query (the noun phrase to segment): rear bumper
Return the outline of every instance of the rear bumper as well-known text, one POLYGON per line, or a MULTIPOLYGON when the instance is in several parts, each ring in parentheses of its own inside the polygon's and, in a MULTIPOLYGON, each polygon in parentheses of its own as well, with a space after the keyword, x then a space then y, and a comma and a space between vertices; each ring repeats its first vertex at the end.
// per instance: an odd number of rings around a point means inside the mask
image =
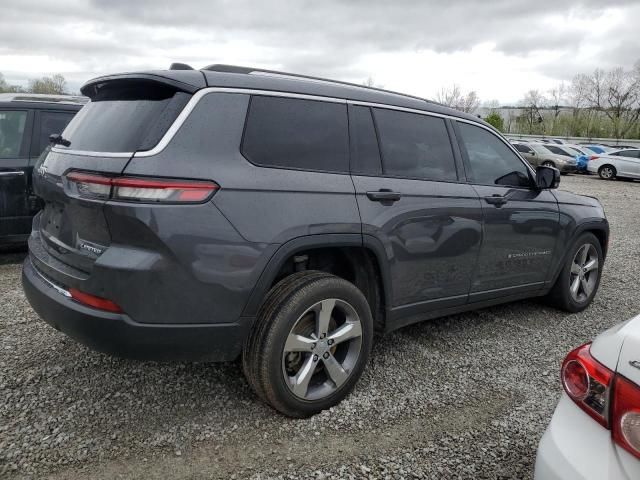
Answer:
POLYGON ((78 303, 65 295, 65 289, 46 279, 33 265, 31 259, 27 258, 24 263, 22 273, 22 283, 27 299, 36 312, 45 322, 90 348, 102 352, 122 357, 149 360, 185 360, 230 361, 238 358, 252 322, 250 317, 242 317, 235 323, 201 324, 143 324, 135 322, 125 314, 115 314, 91 308, 78 303))
POLYGON ((540 442, 535 465, 535 480, 563 480, 567 479, 584 480, 628 480, 640 478, 640 462, 625 451, 615 445, 611 437, 611 432, 600 425, 579 408, 564 393, 554 414, 551 422, 540 442))

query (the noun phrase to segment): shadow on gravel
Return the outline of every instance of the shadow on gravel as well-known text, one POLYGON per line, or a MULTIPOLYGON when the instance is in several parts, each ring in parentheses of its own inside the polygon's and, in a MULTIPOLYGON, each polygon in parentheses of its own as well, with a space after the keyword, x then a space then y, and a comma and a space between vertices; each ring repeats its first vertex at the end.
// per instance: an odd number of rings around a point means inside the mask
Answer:
POLYGON ((26 246, 19 247, 0 247, 0 265, 15 264, 22 263, 26 257, 28 253, 26 246))

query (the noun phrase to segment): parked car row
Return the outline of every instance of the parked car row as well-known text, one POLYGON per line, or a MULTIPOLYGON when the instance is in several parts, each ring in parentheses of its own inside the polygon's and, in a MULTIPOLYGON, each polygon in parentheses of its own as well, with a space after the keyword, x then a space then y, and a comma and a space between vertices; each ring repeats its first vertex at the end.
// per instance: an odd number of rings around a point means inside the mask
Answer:
POLYGON ((610 180, 617 178, 640 179, 640 148, 612 149, 606 146, 587 144, 549 143, 531 142, 519 140, 510 140, 515 148, 534 166, 538 165, 551 166, 557 168, 563 173, 581 172, 597 174, 603 179, 610 180))

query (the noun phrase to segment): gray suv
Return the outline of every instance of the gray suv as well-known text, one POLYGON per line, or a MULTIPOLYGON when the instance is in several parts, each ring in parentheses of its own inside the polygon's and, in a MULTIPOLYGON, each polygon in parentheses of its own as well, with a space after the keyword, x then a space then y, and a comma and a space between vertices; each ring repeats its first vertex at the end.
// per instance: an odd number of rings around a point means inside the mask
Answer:
POLYGON ((350 392, 364 370, 375 336, 422 320, 541 295, 570 313, 585 309, 597 291, 610 233, 601 204, 595 199, 557 190, 559 171, 543 166, 534 171, 498 132, 478 118, 414 97, 343 83, 255 69, 216 65, 197 71, 188 68, 101 77, 88 82, 81 91, 91 99, 35 168, 34 187, 46 205, 34 220, 22 281, 30 304, 46 322, 93 349, 133 358, 231 361, 241 357, 246 378, 258 396, 284 414, 303 418, 335 405, 350 392))

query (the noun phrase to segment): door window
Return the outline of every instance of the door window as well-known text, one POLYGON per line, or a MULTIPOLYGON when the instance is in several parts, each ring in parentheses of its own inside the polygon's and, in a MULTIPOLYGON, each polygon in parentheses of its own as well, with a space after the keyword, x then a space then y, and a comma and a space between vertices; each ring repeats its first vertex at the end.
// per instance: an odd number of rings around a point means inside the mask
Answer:
POLYGON ((534 152, 530 149, 530 148, 525 145, 521 144, 514 144, 514 147, 520 152, 530 154, 534 152))
POLYGON ((529 170, 517 155, 497 136, 483 128, 468 124, 458 122, 462 142, 462 147, 466 150, 471 170, 471 176, 474 183, 489 185, 522 186, 531 186, 531 181, 529 170))
POLYGON ((23 144, 23 140, 27 117, 27 111, 16 111, 6 110, 0 112, 0 158, 14 158, 22 156, 21 148, 23 144))
POLYGON ((61 134, 75 114, 71 112, 63 112, 41 111, 40 114, 40 127, 38 139, 39 148, 36 152, 32 152, 31 156, 39 156, 40 154, 49 143, 49 136, 52 134, 61 134))
POLYGON ((311 100, 263 96, 254 96, 251 100, 242 148, 243 155, 252 162, 258 165, 294 169, 349 173, 349 150, 347 114, 346 104, 311 100))
POLYGON ((382 151, 383 167, 385 175, 441 181, 457 181, 457 176, 453 151, 444 120, 440 118, 424 115, 384 109, 374 109, 374 114, 380 137, 382 151))
POLYGON ((349 110, 350 124, 349 128, 351 143, 351 169, 352 173, 368 175, 381 175, 382 169, 378 141, 370 109, 369 107, 355 106, 350 106, 349 110))

